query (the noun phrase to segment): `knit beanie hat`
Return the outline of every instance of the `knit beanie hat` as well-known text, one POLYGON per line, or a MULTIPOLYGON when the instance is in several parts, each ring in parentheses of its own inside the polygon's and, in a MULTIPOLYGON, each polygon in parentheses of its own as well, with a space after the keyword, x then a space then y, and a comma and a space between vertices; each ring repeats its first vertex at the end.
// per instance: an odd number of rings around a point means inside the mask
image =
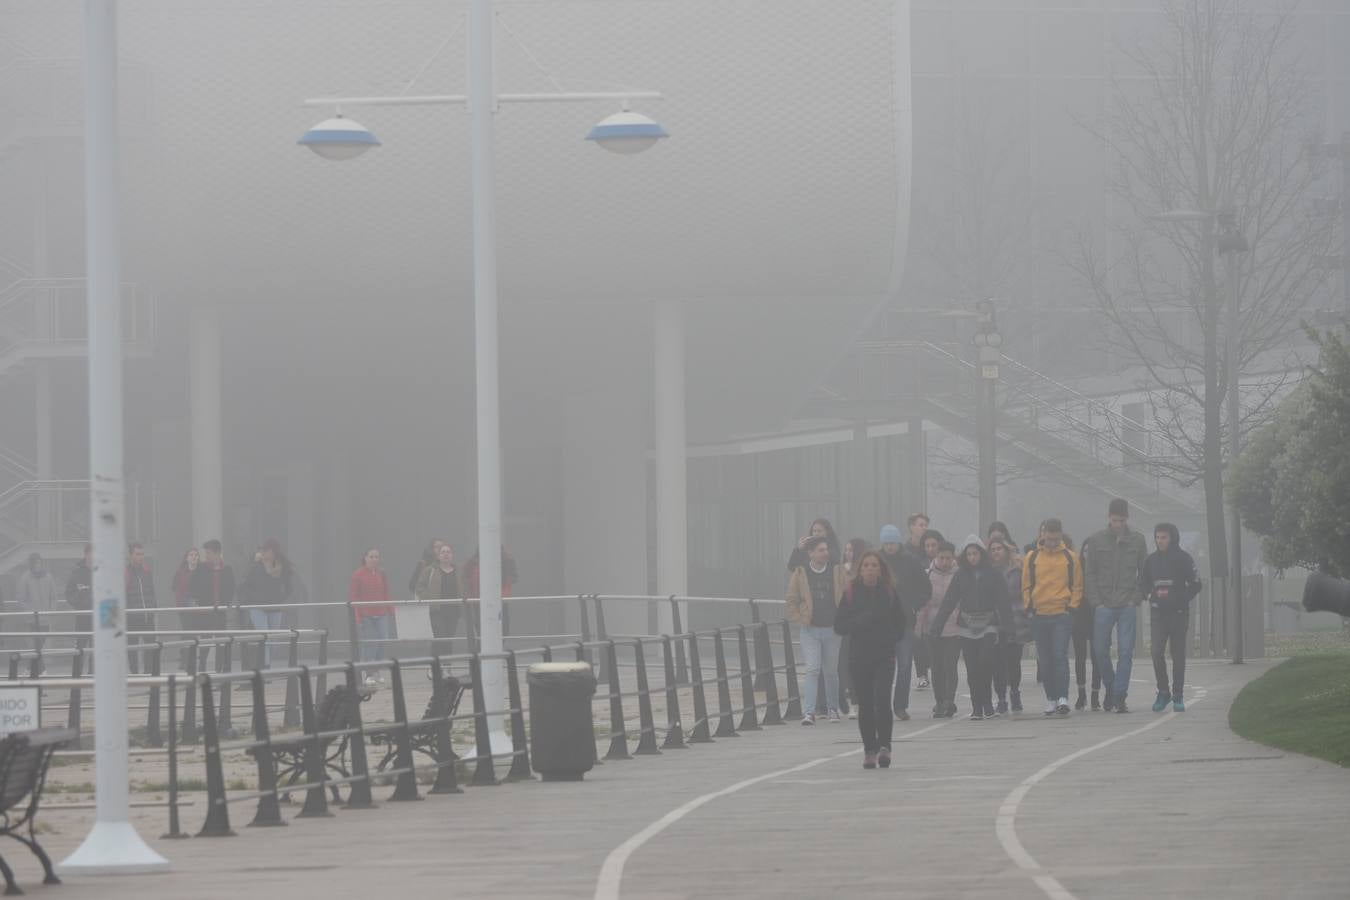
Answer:
POLYGON ((884 545, 890 543, 898 544, 902 542, 901 532, 895 524, 887 524, 882 527, 879 542, 884 545))

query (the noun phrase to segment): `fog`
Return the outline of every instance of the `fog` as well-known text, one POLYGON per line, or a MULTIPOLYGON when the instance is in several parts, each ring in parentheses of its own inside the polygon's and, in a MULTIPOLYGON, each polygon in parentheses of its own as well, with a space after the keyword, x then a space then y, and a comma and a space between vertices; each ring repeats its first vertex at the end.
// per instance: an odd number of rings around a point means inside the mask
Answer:
MULTIPOLYGON (((521 569, 516 594, 659 592, 653 432, 653 307, 675 303, 686 331, 688 592, 719 597, 781 592, 786 554, 816 515, 874 543, 880 526, 924 509, 951 537, 982 529, 976 499, 972 347, 977 301, 994 298, 1006 356, 999 404, 1012 422, 1036 403, 1068 411, 1000 432, 998 512, 1022 542, 1050 514, 1082 533, 1103 523, 1108 497, 1129 491, 1142 517, 1168 517, 1201 542, 1206 512, 1199 486, 1160 481, 1147 457, 1164 453, 1101 411, 1148 424, 1147 371, 1114 341, 1083 261, 1092 247, 1126 306, 1144 317, 1120 265, 1128 227, 1143 227, 1156 280, 1187 294, 1186 254, 1170 254, 1138 212, 1168 206, 1141 183, 1134 206, 1121 200, 1123 145, 1107 139, 1117 92, 1144 100, 1153 82, 1134 54, 1169 40, 1160 4, 904 0, 501 0, 496 83, 499 92, 657 90, 665 99, 633 102, 672 135, 640 156, 609 155, 582 138, 616 103, 505 104, 496 116, 504 536, 521 569), (1094 427, 1115 455, 1088 449, 1094 427)), ((340 599, 365 547, 379 546, 392 585, 401 586, 430 537, 446 537, 466 560, 476 539, 473 299, 469 117, 460 107, 346 108, 384 144, 350 162, 321 160, 295 141, 332 110, 302 107, 307 97, 465 92, 465 4, 368 0, 123 0, 120 7, 128 476, 132 483, 129 539, 144 541, 164 586, 185 548, 221 536, 229 560, 242 564, 265 538, 280 540, 313 598, 340 599), (221 409, 193 409, 195 322, 219 320, 221 409), (207 498, 194 450, 194 417, 218 422, 223 493, 207 498)), ((78 557, 87 532, 88 444, 81 285, 84 269, 80 4, 66 0, 0 0, 0 493, 0 590, 36 549, 60 570, 78 557), (71 483, 57 498, 24 485, 71 483)), ((1294 159, 1307 137, 1350 131, 1350 15, 1340 0, 1302 3, 1279 56, 1300 66, 1300 104, 1269 154, 1294 159)), ((1341 273, 1333 268, 1286 291, 1299 301, 1288 322, 1343 303, 1341 273)), ((1304 337, 1273 327, 1248 371, 1298 373, 1304 337)), ((1341 191, 1335 166, 1295 177, 1300 209, 1341 191)), ((1317 221, 1300 266, 1344 239, 1334 216, 1317 221)), ((1194 348, 1200 329, 1181 301, 1162 330, 1194 348)), ((1146 361, 1196 376, 1145 337, 1146 361)), ((1252 235, 1261 250, 1297 226, 1278 222, 1252 235)), ((1237 3, 1259 26, 1285 3, 1237 3)), ((1244 206, 1242 221, 1256 230, 1265 220, 1244 206)), ((1196 205, 1179 189, 1173 207, 1196 205)))

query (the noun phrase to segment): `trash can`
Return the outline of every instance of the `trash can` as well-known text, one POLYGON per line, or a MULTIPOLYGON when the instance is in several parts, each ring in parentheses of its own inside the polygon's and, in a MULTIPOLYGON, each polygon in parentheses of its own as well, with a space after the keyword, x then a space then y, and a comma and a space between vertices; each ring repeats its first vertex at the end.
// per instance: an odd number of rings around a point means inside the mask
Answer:
POLYGON ((596 690, 596 679, 590 664, 585 662, 534 663, 527 670, 530 716, 531 767, 546 781, 580 781, 593 766, 596 752, 592 712, 592 699, 596 690))

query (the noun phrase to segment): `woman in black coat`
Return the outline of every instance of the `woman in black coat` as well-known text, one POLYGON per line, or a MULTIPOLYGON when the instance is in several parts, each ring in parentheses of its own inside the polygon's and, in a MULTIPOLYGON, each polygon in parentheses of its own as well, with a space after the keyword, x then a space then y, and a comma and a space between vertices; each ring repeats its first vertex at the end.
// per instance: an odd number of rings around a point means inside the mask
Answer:
POLYGON ((894 718, 891 706, 891 689, 895 676, 895 647, 906 630, 907 618, 888 568, 878 551, 867 551, 855 564, 855 572, 836 614, 834 630, 851 640, 850 672, 856 694, 859 728, 864 745, 864 769, 889 768, 894 718))
POLYGON ((939 636, 953 611, 958 613, 958 632, 965 661, 972 704, 971 721, 978 721, 998 715, 992 702, 992 683, 998 641, 1011 638, 1012 624, 1007 598, 1007 583, 1003 574, 993 568, 987 551, 976 535, 970 535, 958 561, 959 569, 948 589, 943 602, 929 627, 930 635, 939 636))

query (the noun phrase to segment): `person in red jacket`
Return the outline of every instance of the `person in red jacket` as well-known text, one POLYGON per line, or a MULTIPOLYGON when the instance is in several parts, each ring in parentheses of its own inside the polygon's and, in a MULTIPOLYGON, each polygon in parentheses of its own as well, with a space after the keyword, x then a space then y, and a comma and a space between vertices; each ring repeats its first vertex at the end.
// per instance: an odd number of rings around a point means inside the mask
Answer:
MULTIPOLYGON (((391 630, 390 625, 394 611, 391 605, 388 584, 385 574, 379 567, 380 551, 372 547, 363 555, 363 564, 351 576, 349 588, 349 599, 360 634, 361 644, 360 661, 371 661, 386 658, 391 630)), ((381 684, 386 680, 382 671, 376 677, 381 684)), ((364 681, 371 684, 375 679, 368 673, 364 681)))

